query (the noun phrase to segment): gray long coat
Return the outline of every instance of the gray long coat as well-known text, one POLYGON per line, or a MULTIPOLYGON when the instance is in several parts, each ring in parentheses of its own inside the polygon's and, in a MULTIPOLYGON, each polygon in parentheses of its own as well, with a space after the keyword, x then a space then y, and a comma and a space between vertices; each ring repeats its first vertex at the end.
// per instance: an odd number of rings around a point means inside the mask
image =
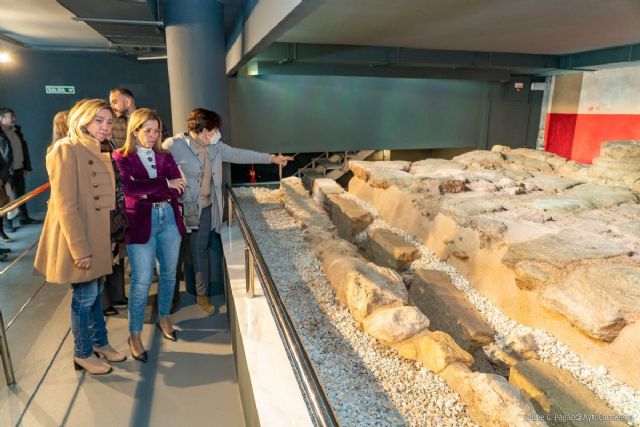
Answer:
MULTIPOLYGON (((183 204, 185 221, 189 232, 199 227, 188 224, 197 224, 202 211, 200 200, 200 184, 204 173, 203 164, 198 157, 192 145, 197 143, 187 134, 179 134, 164 141, 163 147, 171 152, 176 163, 185 175, 187 180, 186 188, 181 198, 183 204), (198 215, 191 220, 186 217, 198 215), (190 206, 195 208, 191 211, 190 206)), ((212 208, 212 230, 220 231, 223 204, 222 191, 222 162, 245 164, 253 163, 258 164, 271 164, 270 154, 231 147, 220 141, 207 147, 212 170, 212 199, 215 195, 219 215, 216 222, 215 212, 212 208)))

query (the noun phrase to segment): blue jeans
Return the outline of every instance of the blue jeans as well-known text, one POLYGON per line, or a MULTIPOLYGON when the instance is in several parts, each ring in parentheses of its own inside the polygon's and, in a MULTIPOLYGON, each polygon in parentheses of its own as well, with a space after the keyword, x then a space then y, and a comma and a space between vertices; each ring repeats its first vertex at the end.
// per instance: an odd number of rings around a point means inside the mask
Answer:
POLYGON ((127 244, 127 250, 131 267, 131 275, 128 308, 130 333, 141 333, 144 321, 144 316, 149 294, 149 289, 153 280, 153 274, 156 258, 159 264, 158 285, 158 315, 162 317, 169 317, 174 290, 181 236, 176 223, 171 205, 166 204, 161 208, 152 208, 152 221, 150 237, 148 242, 143 244, 127 244))
POLYGON ((71 327, 74 338, 74 355, 79 358, 87 358, 93 354, 93 347, 100 347, 108 344, 107 333, 103 315, 102 298, 102 285, 99 278, 94 280, 80 283, 72 284, 71 319, 71 327))

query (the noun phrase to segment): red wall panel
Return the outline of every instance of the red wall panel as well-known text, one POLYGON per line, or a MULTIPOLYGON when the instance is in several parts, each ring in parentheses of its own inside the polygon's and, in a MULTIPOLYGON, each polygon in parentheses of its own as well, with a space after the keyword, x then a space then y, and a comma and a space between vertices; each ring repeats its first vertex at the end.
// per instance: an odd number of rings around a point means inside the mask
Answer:
POLYGON ((580 163, 590 164, 593 158, 599 155, 600 146, 603 142, 611 140, 627 140, 640 139, 640 115, 634 114, 566 114, 550 113, 547 117, 547 123, 545 135, 545 150, 574 160, 580 163))
POLYGON ((576 126, 577 114, 548 113, 545 131, 545 151, 553 153, 566 158, 571 158, 573 140, 576 126))

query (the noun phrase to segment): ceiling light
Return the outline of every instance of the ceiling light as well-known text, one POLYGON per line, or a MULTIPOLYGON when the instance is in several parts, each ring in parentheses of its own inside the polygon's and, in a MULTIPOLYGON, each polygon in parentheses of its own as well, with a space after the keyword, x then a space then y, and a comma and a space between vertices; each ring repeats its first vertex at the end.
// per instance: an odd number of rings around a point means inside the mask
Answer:
POLYGON ((7 63, 11 61, 11 59, 9 53, 5 52, 0 52, 0 63, 7 63))

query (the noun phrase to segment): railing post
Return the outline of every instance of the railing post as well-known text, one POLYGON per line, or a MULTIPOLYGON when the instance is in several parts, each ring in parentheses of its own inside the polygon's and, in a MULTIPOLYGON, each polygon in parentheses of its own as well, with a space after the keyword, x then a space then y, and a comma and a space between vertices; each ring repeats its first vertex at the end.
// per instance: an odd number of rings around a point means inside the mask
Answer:
MULTIPOLYGON (((283 173, 283 168, 281 164, 279 164, 279 179, 281 182, 283 173)), ((282 153, 279 153, 277 154, 281 156, 282 153)))
POLYGON ((8 344, 6 337, 6 333, 3 320, 1 310, 0 312, 0 355, 2 359, 6 381, 8 386, 15 384, 15 378, 11 359, 9 351, 8 344))
POLYGON ((229 191, 227 189, 227 197, 228 217, 228 225, 230 228, 232 224, 233 214, 233 207, 232 203, 233 203, 231 195, 229 191))
POLYGON ((344 155, 344 159, 343 170, 346 171, 348 170, 348 150, 345 150, 344 155))
POLYGON ((247 295, 249 298, 253 298, 255 293, 254 280, 254 260, 253 255, 249 247, 245 247, 245 266, 246 288, 247 295))

